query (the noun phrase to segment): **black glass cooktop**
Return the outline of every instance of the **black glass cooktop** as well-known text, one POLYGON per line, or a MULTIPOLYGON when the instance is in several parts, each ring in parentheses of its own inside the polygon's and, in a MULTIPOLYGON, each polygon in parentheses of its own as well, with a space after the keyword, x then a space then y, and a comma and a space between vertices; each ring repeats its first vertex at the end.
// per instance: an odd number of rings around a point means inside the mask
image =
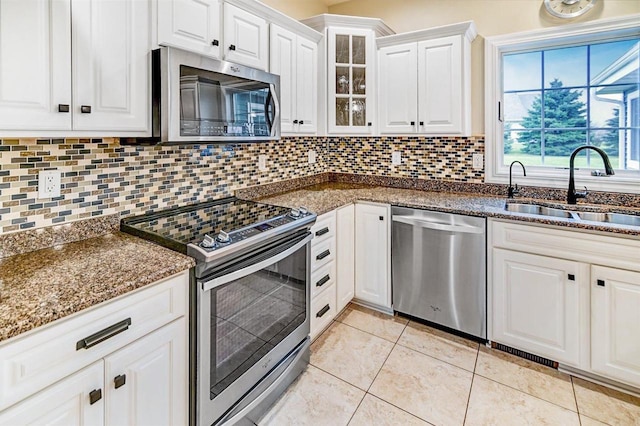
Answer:
POLYGON ((233 198, 226 198, 218 200, 191 205, 123 219, 121 223, 122 230, 157 242, 172 249, 186 253, 186 245, 190 243, 199 244, 206 234, 214 236, 223 231, 229 233, 245 228, 252 227, 259 231, 270 225, 262 223, 288 213, 292 210, 285 207, 275 206, 233 198))

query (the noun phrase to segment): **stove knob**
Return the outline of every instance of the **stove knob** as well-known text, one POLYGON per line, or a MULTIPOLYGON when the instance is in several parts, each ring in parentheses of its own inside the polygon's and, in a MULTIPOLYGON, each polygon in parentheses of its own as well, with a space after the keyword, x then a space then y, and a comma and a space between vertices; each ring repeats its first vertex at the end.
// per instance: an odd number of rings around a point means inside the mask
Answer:
POLYGON ((201 244, 202 247, 207 248, 211 248, 215 247, 216 243, 214 239, 210 236, 206 234, 201 244))
POLYGON ((222 243, 228 243, 230 242, 230 238, 229 234, 222 230, 221 230, 217 237, 216 236, 216 241, 222 243))
POLYGON ((298 209, 301 215, 304 216, 308 214, 308 209, 306 207, 300 206, 299 209, 298 209))
POLYGON ((300 211, 300 210, 294 208, 294 209, 291 210, 289 214, 292 218, 296 218, 300 217, 301 212, 300 211))

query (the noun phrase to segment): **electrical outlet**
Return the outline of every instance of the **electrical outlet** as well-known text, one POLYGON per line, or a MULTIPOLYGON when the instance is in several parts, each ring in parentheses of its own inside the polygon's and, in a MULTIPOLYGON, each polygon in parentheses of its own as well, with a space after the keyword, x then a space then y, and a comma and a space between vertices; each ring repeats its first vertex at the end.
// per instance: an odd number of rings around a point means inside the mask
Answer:
POLYGON ((41 199, 59 197, 61 189, 61 172, 57 170, 45 170, 39 172, 38 181, 38 198, 41 199))
POLYGON ((402 161, 401 154, 401 152, 395 151, 393 152, 392 153, 392 165, 400 165, 402 161))
POLYGON ((484 154, 473 154, 473 161, 472 168, 475 170, 479 170, 483 169, 484 165, 483 160, 484 162, 483 155, 484 154))
POLYGON ((314 150, 309 150, 308 153, 308 163, 311 164, 315 164, 316 162, 316 151, 314 150))
POLYGON ((258 158, 258 167, 259 171, 266 171, 267 169, 267 155, 259 155, 258 158))

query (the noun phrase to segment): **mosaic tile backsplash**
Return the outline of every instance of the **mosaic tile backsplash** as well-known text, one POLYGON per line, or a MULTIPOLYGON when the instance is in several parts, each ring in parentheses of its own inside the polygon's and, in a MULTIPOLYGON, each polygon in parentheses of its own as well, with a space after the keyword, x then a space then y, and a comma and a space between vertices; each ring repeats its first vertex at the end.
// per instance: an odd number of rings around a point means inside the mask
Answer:
POLYGON ((332 171, 336 172, 482 183, 483 174, 471 168, 473 153, 484 153, 484 140, 480 137, 461 138, 391 137, 357 138, 303 137, 284 137, 279 142, 224 145, 163 146, 120 146, 118 139, 0 139, 0 229, 3 233, 44 227, 86 218, 116 213, 124 216, 233 195, 235 190, 266 183, 270 183, 332 171), (57 168, 62 174, 61 196, 51 199, 38 199, 38 171, 57 168), (403 165, 391 166, 391 151, 402 151, 403 165), (258 171, 258 157, 262 154, 267 155, 267 171, 258 171), (311 148, 317 152, 317 163, 308 165, 307 153, 311 148))

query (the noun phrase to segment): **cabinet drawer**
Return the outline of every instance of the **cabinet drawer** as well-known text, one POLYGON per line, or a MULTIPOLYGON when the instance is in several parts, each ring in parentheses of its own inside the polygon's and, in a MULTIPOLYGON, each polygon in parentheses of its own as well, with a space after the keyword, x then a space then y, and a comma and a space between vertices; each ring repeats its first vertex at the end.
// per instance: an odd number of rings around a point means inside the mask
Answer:
POLYGON ((640 240, 618 236, 597 234, 541 226, 525 225, 518 223, 490 220, 490 233, 492 246, 559 258, 632 270, 640 271, 640 240))
POLYGON ((186 314, 189 275, 187 271, 169 278, 161 282, 79 313, 57 321, 24 336, 15 338, 0 346, 0 369, 3 373, 0 377, 0 410, 44 388, 107 355, 152 331, 186 314))
POLYGON ((329 239, 314 245, 313 244, 310 251, 311 253, 311 273, 313 274, 316 270, 322 266, 327 264, 333 261, 335 257, 335 238, 329 239))
POLYGON ((336 286, 334 284, 318 295, 319 296, 311 301, 310 335, 312 340, 316 338, 330 323, 336 314, 336 286))
POLYGON ((312 241, 312 245, 314 245, 331 238, 335 237, 335 228, 336 224, 335 211, 331 211, 322 215, 318 217, 314 225, 312 226, 311 231, 314 237, 312 241))
POLYGON ((312 272, 311 277, 311 297, 312 299, 336 282, 336 262, 332 261, 312 272))

